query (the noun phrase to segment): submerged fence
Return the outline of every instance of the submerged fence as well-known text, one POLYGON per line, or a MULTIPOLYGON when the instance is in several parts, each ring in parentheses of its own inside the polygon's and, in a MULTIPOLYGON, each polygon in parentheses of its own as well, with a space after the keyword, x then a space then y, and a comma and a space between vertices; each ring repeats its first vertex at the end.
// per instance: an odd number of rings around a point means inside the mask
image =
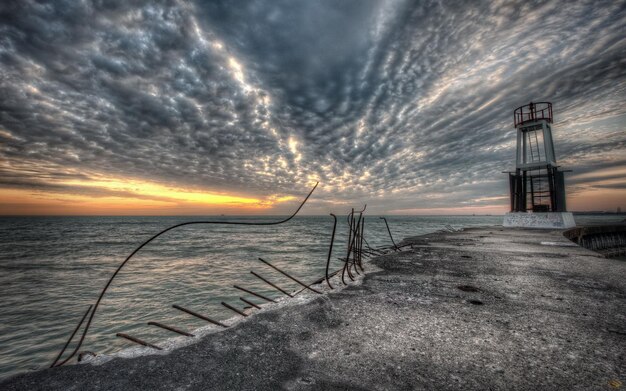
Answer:
MULTIPOLYGON (((299 291, 291 292, 280 287, 281 282, 271 281, 257 272, 249 271, 253 276, 282 295, 292 298, 302 292, 307 291, 317 294, 323 294, 317 286, 325 282, 329 289, 335 289, 331 283, 331 278, 340 274, 341 284, 346 285, 365 272, 363 262, 365 258, 386 254, 391 251, 399 251, 391 233, 387 220, 383 217, 392 245, 374 248, 370 246, 364 235, 365 229, 365 215, 366 205, 359 211, 351 210, 347 217, 348 231, 345 257, 336 258, 342 263, 342 267, 334 271, 330 270, 337 225, 337 216, 331 213, 334 222, 326 262, 325 275, 311 283, 304 282, 289 272, 276 266, 271 261, 258 257, 259 261, 300 286, 299 291)), ((292 215, 282 220, 257 222, 251 221, 194 221, 177 224, 160 231, 139 245, 117 268, 108 280, 94 304, 90 305, 53 362, 50 367, 62 366, 76 356, 79 362, 86 356, 96 356, 96 353, 81 349, 102 299, 113 281, 123 267, 143 248, 159 236, 178 227, 200 224, 258 226, 280 225, 287 222, 297 215, 320 183, 317 182, 292 215), (68 348, 75 341, 74 349, 63 358, 68 348), (76 343, 77 335, 81 335, 76 343)), ((239 299, 245 306, 239 307, 233 303, 221 302, 223 307, 242 317, 248 317, 253 311, 261 309, 264 304, 277 302, 275 300, 251 289, 234 284, 233 288, 243 293, 239 299)), ((173 304, 173 308, 190 316, 222 328, 230 327, 219 320, 181 305, 173 304)), ((194 337, 195 335, 176 326, 155 321, 148 321, 147 326, 156 327, 186 337, 194 337)), ((133 343, 158 350, 163 350, 160 346, 124 333, 116 333, 116 337, 122 338, 133 343)))

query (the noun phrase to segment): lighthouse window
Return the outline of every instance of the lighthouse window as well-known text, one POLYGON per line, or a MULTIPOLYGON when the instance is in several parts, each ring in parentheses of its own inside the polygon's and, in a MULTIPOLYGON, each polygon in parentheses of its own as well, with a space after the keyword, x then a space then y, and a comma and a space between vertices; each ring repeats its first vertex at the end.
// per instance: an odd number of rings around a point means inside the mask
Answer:
POLYGON ((544 145, 543 129, 540 125, 537 129, 529 130, 524 132, 526 146, 525 150, 526 150, 525 162, 528 163, 538 162, 542 162, 546 160, 544 145))
POLYGON ((531 126, 525 127, 521 130, 525 132, 536 130, 543 130, 542 125, 533 125, 531 126))

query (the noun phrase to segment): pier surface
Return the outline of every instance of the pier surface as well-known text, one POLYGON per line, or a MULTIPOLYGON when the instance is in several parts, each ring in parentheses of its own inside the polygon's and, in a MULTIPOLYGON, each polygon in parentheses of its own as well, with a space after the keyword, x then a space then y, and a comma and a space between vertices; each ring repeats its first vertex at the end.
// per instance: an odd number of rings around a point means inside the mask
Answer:
POLYGON ((573 245, 557 231, 538 231, 493 227, 450 233, 438 233, 406 239, 404 251, 370 260, 370 270, 362 284, 322 296, 304 304, 260 312, 246 321, 165 355, 150 355, 129 359, 118 358, 101 365, 75 365, 19 375, 0 384, 0 389, 127 390, 137 389, 338 390, 349 389, 360 390, 420 389, 437 390, 587 390, 626 389, 626 262, 602 258, 593 252, 573 245), (383 271, 372 272, 372 263, 383 271))

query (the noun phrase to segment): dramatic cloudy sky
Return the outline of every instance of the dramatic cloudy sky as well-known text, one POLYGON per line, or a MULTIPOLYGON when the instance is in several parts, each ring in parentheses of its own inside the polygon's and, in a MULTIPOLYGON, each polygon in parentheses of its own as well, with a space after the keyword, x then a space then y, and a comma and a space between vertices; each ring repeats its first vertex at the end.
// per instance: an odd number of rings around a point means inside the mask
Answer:
POLYGON ((320 187, 307 211, 311 213, 343 212, 349 206, 367 202, 373 213, 494 213, 507 211, 508 183, 503 171, 513 168, 515 134, 512 122, 512 109, 532 101, 553 101, 555 116, 554 135, 559 163, 573 171, 568 177, 568 199, 570 210, 626 208, 626 1, 368 1, 364 0, 168 1, 32 1, 0 2, 0 214, 27 213, 67 214, 74 213, 150 214, 157 213, 284 213, 319 179, 320 187))

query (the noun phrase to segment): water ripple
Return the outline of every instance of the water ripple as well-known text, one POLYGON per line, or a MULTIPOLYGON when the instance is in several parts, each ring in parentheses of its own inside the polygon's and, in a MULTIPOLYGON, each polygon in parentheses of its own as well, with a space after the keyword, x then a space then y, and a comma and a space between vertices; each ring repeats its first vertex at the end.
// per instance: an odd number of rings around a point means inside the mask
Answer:
MULTIPOLYGON (((299 286, 256 260, 260 256, 306 281, 316 280, 323 275, 332 227, 332 218, 327 216, 314 217, 298 217, 283 225, 266 227, 210 226, 183 227, 169 232, 156 240, 139 253, 119 274, 101 304, 83 349, 101 353, 110 353, 129 346, 128 342, 115 337, 115 333, 122 332, 156 343, 172 336, 169 332, 145 325, 149 321, 158 321, 189 330, 204 326, 203 322, 172 308, 172 304, 178 304, 220 319, 230 318, 234 314, 219 304, 224 301, 241 308, 240 292, 233 288, 234 284, 244 286, 271 297, 282 296, 249 273, 252 269, 284 288, 294 290, 299 286)), ((112 272, 137 245, 155 233, 171 225, 194 219, 187 217, 0 217, 0 320, 0 377, 43 367, 50 364, 89 305, 93 303, 112 272)), ((436 231, 448 224, 458 227, 499 224, 502 217, 448 217, 390 217, 389 222, 396 239, 436 231)), ((382 221, 369 216, 366 226, 366 237, 372 246, 388 245, 389 239, 382 221)), ((344 255, 347 229, 345 218, 340 218, 334 256, 335 270, 341 264, 336 259, 344 255)), ((255 218, 254 220, 270 220, 274 217, 255 218)), ((231 220, 245 220, 240 217, 231 220)))

